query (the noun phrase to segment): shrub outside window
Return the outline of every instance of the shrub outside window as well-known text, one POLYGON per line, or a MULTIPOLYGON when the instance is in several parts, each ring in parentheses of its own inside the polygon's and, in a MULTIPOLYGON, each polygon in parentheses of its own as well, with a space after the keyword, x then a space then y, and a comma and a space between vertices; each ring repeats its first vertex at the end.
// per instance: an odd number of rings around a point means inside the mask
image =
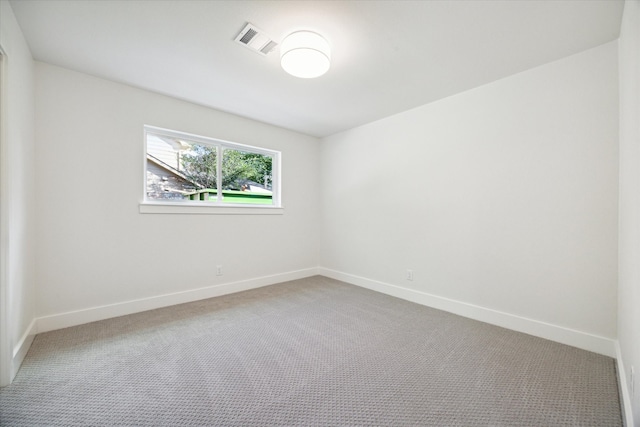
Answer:
POLYGON ((145 126, 145 202, 153 202, 195 205, 280 207, 279 186, 279 169, 280 153, 276 151, 148 126, 145 126))

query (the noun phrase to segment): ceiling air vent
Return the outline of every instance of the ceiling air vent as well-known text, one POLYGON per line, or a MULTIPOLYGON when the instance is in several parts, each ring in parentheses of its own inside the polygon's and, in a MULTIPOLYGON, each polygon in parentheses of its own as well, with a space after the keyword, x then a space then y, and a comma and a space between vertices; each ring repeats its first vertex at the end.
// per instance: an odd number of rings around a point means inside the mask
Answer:
POLYGON ((252 50, 253 51, 262 55, 266 55, 272 51, 278 44, 266 35, 264 31, 256 27, 249 22, 240 33, 236 36, 235 41, 240 44, 252 50))

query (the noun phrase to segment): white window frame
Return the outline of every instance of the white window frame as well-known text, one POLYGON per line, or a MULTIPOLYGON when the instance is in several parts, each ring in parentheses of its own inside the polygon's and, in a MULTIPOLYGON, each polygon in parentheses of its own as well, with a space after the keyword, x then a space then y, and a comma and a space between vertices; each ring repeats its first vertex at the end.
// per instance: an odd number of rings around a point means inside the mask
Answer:
POLYGON ((222 140, 148 125, 144 125, 143 146, 143 193, 143 197, 139 205, 140 213, 189 214, 283 214, 283 209, 281 202, 281 153, 278 151, 222 140), (218 201, 177 201, 149 199, 147 195, 147 138, 149 134, 181 139, 201 144, 218 147, 217 183, 222 183, 222 152, 224 148, 272 156, 272 205, 258 205, 225 203, 221 201, 222 192, 218 191, 218 201))

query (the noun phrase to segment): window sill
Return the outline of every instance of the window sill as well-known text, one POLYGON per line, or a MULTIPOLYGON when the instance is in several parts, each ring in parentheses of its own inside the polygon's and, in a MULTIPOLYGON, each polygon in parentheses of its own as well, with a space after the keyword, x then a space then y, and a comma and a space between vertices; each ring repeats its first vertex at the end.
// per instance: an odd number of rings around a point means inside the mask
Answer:
POLYGON ((238 205, 227 205, 229 206, 197 203, 180 202, 176 203, 168 202, 141 202, 139 206, 139 212, 142 214, 195 214, 218 215, 282 215, 285 208, 272 206, 238 205))

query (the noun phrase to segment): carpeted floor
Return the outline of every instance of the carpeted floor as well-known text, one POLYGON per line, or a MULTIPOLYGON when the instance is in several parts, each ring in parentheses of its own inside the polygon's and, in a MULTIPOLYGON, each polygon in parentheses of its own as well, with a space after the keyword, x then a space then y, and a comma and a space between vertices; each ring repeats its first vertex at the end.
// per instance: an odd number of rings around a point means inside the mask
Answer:
POLYGON ((439 311, 318 276, 245 292, 45 333, 37 336, 13 384, 0 390, 0 424, 11 426, 409 426, 622 426, 614 359, 439 311))

